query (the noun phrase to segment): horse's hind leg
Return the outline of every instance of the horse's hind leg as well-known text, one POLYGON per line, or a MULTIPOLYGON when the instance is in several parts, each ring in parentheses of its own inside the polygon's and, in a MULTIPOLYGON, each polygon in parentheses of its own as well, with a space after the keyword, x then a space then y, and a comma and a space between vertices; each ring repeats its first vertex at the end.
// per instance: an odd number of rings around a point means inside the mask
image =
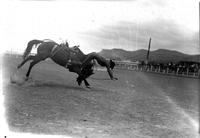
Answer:
POLYGON ((34 60, 34 57, 36 56, 28 56, 27 58, 20 63, 17 67, 18 69, 22 67, 26 62, 30 60, 34 60))
POLYGON ((41 56, 35 56, 34 59, 30 64, 28 71, 26 75, 26 77, 27 81, 30 74, 30 72, 33 66, 41 61, 45 59, 46 58, 42 58, 41 56))

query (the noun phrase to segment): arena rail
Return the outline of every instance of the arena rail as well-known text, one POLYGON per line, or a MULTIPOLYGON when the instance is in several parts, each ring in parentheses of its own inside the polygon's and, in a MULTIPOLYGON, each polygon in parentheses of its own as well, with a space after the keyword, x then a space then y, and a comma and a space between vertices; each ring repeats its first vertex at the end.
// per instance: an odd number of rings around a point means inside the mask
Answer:
POLYGON ((184 77, 194 78, 198 78, 199 80, 200 76, 200 68, 198 68, 196 72, 192 72, 187 69, 186 71, 182 72, 181 72, 177 69, 176 71, 172 71, 168 68, 164 69, 160 69, 162 68, 159 66, 155 68, 156 67, 151 66, 143 65, 139 62, 138 61, 134 62, 124 61, 115 61, 116 64, 116 68, 119 69, 123 69, 137 71, 153 73, 156 73, 166 75, 170 75, 184 77))

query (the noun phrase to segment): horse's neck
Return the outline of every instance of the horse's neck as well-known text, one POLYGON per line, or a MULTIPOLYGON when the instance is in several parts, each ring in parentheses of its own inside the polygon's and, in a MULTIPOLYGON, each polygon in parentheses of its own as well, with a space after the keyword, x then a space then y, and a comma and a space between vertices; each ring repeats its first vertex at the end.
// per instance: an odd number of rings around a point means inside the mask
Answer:
POLYGON ((82 62, 85 58, 87 56, 79 49, 79 53, 78 56, 79 54, 79 58, 82 62))
POLYGON ((79 56, 82 63, 84 61, 87 55, 86 56, 83 52, 79 55, 79 56))
POLYGON ((85 56, 85 55, 80 49, 79 52, 81 56, 85 56))

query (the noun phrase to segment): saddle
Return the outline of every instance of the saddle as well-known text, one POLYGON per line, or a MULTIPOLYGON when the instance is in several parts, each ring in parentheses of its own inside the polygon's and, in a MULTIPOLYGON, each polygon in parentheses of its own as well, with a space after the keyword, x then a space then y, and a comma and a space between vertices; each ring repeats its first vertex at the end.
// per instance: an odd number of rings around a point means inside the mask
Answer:
POLYGON ((61 50, 63 50, 67 52, 69 52, 69 57, 66 67, 69 68, 73 65, 74 66, 75 65, 76 66, 80 66, 81 64, 77 62, 72 61, 74 62, 72 62, 71 56, 72 57, 71 55, 75 53, 76 55, 77 52, 73 50, 69 47, 68 46, 68 45, 61 43, 63 44, 58 45, 54 45, 54 46, 51 51, 51 57, 55 56, 55 54, 61 50))
POLYGON ((72 49, 64 44, 59 44, 61 45, 54 45, 54 46, 51 51, 51 57, 52 57, 58 52, 61 50, 63 50, 70 53, 71 56, 71 53, 75 53, 72 49))

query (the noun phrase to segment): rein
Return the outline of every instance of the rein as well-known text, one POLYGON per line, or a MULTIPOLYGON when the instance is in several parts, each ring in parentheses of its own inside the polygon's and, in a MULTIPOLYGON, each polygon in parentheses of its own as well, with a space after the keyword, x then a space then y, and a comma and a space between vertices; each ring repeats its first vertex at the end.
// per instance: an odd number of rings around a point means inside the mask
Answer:
POLYGON ((62 47, 59 48, 56 50, 57 47, 58 47, 58 45, 54 45, 54 47, 52 48, 52 50, 51 50, 51 57, 53 57, 59 51, 62 49, 62 47), (55 51, 56 50, 56 51, 55 51))

